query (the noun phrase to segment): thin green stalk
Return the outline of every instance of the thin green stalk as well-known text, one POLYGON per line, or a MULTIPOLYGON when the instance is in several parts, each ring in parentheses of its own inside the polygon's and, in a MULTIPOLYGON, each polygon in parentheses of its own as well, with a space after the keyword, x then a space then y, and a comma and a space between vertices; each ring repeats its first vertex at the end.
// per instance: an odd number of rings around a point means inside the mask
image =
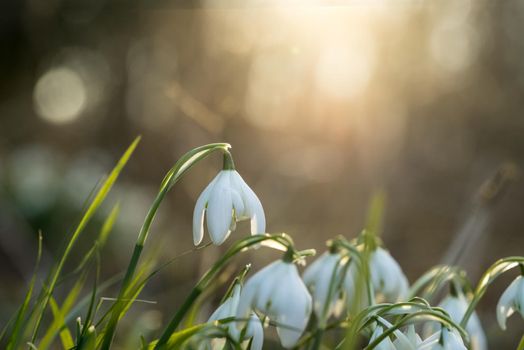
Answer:
POLYGON ((513 256, 501 259, 496 262, 484 273, 479 282, 476 288, 472 299, 460 323, 463 328, 467 323, 478 303, 485 293, 489 285, 498 277, 505 272, 524 263, 524 257, 513 256))
POLYGON ((7 347, 8 350, 17 348, 20 341, 20 336, 22 335, 23 323, 25 319, 25 314, 29 305, 32 295, 36 278, 37 273, 41 258, 42 252, 42 234, 43 233, 39 232, 38 239, 38 245, 37 256, 34 271, 30 281, 28 290, 24 299, 24 301, 18 312, 14 323, 14 327, 11 333, 12 334, 9 340, 7 347))

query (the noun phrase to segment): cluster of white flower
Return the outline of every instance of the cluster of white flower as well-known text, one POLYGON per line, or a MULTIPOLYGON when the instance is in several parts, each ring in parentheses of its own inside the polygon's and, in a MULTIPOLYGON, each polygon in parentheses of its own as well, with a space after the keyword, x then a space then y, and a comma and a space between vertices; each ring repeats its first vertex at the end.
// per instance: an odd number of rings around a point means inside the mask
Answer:
MULTIPOLYGON (((263 268, 245 282, 238 281, 234 286, 230 295, 209 318, 209 322, 227 319, 235 319, 222 325, 230 336, 241 344, 250 340, 250 349, 261 350, 263 341, 263 325, 273 321, 283 347, 290 348, 296 346, 308 325, 312 312, 319 327, 325 327, 329 318, 340 316, 344 311, 357 313, 376 303, 390 303, 407 302, 410 294, 409 283, 401 268, 387 250, 376 244, 368 252, 365 269, 362 265, 362 256, 358 258, 334 246, 330 246, 330 251, 324 253, 305 270, 302 279, 292 258, 287 255, 263 268)), ((251 219, 251 235, 264 234, 266 221, 260 200, 244 181, 235 169, 226 169, 219 173, 204 190, 196 202, 193 220, 193 234, 195 246, 202 241, 204 233, 204 220, 206 216, 208 232, 213 243, 218 245, 223 243, 234 229, 237 221, 251 219)), ((445 349, 466 349, 460 332, 448 324, 437 322, 426 323, 423 332, 425 336, 424 340, 417 333, 413 322, 403 326, 404 332, 397 329, 381 337, 385 330, 393 326, 384 318, 378 316, 367 326, 370 331, 370 343, 376 343, 374 349, 424 349, 428 350, 445 349), (382 340, 377 343, 379 336, 382 340)), ((509 287, 502 296, 497 307, 497 317, 501 328, 505 328, 506 318, 518 310, 524 318, 524 279, 521 275, 509 287)), ((458 325, 466 313, 471 300, 460 289, 453 286, 452 291, 439 305, 450 320, 458 325)), ((486 338, 477 315, 473 312, 468 319, 465 329, 469 336, 473 350, 487 350, 486 338)), ((221 349, 224 345, 224 340, 212 340, 211 349, 221 349)), ((355 244, 356 251, 364 249, 355 244)))

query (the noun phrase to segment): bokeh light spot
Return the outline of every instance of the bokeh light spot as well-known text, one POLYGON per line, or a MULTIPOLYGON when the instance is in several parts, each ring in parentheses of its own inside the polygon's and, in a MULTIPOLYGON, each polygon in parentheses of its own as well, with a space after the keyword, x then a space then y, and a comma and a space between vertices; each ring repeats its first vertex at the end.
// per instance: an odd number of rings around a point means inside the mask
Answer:
POLYGON ((86 88, 83 80, 79 74, 74 70, 67 67, 60 67, 51 69, 42 75, 36 84, 34 91, 34 100, 35 110, 41 118, 48 122, 56 124, 62 124, 71 122, 79 117, 86 106, 87 94, 86 88))

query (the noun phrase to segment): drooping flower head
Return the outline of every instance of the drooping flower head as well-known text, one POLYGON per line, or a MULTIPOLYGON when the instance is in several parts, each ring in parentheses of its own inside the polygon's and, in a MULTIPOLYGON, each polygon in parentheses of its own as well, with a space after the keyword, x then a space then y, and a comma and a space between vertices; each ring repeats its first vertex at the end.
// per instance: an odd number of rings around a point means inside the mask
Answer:
POLYGON ((193 220, 193 232, 194 244, 197 245, 202 241, 204 233, 204 217, 206 217, 207 226, 210 237, 212 241, 215 245, 220 245, 225 241, 235 226, 236 222, 246 219, 251 219, 251 234, 260 234, 265 233, 265 227, 266 223, 263 208, 259 199, 234 168, 231 162, 229 166, 219 172, 217 176, 211 181, 198 198, 194 209, 193 220))
POLYGON ((518 276, 508 287, 501 296, 498 302, 497 307, 497 320, 502 330, 506 330, 506 319, 514 313, 518 311, 524 319, 524 267, 523 269, 523 275, 518 276))
POLYGON ((407 297, 409 287, 409 283, 400 266, 390 254, 388 251, 378 246, 371 254, 370 259, 370 270, 371 278, 374 290, 377 295, 382 296, 385 301, 392 302, 401 301, 407 297))
POLYGON ((295 345, 306 327, 312 310, 312 299, 306 287, 300 277, 294 263, 290 261, 279 260, 272 263, 256 273, 246 282, 242 291, 237 312, 237 319, 246 318, 252 310, 258 311, 277 324, 277 330, 282 346, 289 348, 295 345))

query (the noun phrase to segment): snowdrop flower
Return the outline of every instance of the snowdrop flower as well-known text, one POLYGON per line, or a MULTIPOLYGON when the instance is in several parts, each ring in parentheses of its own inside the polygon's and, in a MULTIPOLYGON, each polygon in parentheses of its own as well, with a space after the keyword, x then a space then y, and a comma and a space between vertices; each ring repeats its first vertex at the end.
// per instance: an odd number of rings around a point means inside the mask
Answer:
POLYGON ((318 319, 323 322, 331 316, 339 311, 337 303, 339 300, 338 295, 342 280, 342 271, 341 261, 343 257, 337 253, 326 252, 317 259, 304 271, 303 278, 305 285, 311 290, 313 298, 313 309, 318 319))
POLYGON ((283 260, 278 260, 265 267, 250 278, 245 284, 241 294, 236 318, 246 318, 252 310, 257 310, 277 323, 277 330, 282 346, 289 348, 295 345, 306 327, 312 310, 312 299, 306 287, 302 281, 294 264, 283 260))
POLYGON ((430 337, 425 340, 417 349, 420 350, 468 350, 464 344, 460 335, 456 330, 450 331, 446 327, 442 327, 441 330, 435 333, 430 337))
MULTIPOLYGON (((465 296, 460 292, 453 292, 445 298, 438 306, 447 311, 451 319, 456 323, 460 323, 469 305, 469 303, 465 296)), ((486 337, 479 319, 475 312, 473 313, 470 318, 465 328, 470 335, 472 348, 474 350, 487 350, 487 342, 486 337)))
POLYGON ((524 275, 520 275, 514 280, 504 292, 500 298, 497 307, 497 320, 502 330, 506 330, 506 319, 512 315, 516 311, 518 311, 524 319, 524 275))
POLYGON ((260 201, 256 195, 240 176, 237 171, 233 169, 220 171, 216 177, 211 181, 201 194, 196 203, 193 216, 193 232, 194 244, 197 245, 202 241, 204 233, 204 216, 206 215, 208 231, 212 241, 216 245, 222 244, 227 238, 235 226, 236 221, 247 219, 251 219, 251 234, 260 234, 265 232, 265 215, 260 201))
POLYGON ((373 286, 375 293, 382 295, 385 300, 392 302, 400 301, 406 298, 408 293, 409 284, 407 279, 398 263, 393 258, 385 249, 379 247, 371 253, 370 260, 370 273, 373 286))
MULTIPOLYGON (((236 284, 233 288, 231 295, 215 311, 209 318, 208 322, 219 321, 219 320, 231 318, 236 316, 238 306, 241 292, 241 288, 240 284, 236 284)), ((243 340, 252 338, 251 350, 261 350, 263 343, 263 328, 260 320, 256 314, 251 313, 243 339, 243 340)), ((229 322, 221 325, 226 329, 233 339, 239 341, 240 335, 240 331, 237 329, 236 322, 229 322)), ((225 339, 213 339, 210 345, 211 349, 222 349, 225 344, 225 339)), ((207 350, 209 347, 205 347, 207 350)))

